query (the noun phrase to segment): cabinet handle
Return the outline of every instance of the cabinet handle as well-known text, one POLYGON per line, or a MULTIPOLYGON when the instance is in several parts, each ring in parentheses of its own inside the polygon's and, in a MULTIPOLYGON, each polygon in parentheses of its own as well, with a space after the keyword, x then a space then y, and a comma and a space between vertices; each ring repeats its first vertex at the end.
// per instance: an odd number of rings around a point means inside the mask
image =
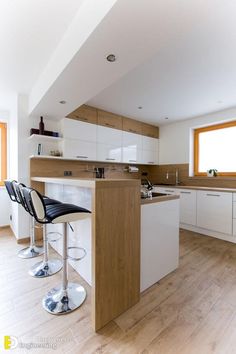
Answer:
POLYGON ((152 161, 147 162, 150 164, 154 164, 154 162, 152 161))
POLYGON ((114 128, 115 126, 108 123, 105 123, 105 127, 106 126, 114 128))
POLYGON ((137 162, 137 160, 129 160, 129 162, 137 162))
POLYGON ((78 155, 80 156, 76 156, 76 158, 82 158, 87 159, 89 157, 87 156, 82 156, 78 155))
POLYGON ((76 117, 77 118, 78 118, 85 121, 88 121, 88 118, 78 116, 77 114, 76 117))
POLYGON ((216 194, 206 194, 207 196, 220 197, 220 195, 216 194))
POLYGON ((176 192, 173 190, 165 190, 165 192, 176 192))
POLYGON ((184 194, 191 194, 191 192, 186 191, 182 191, 179 193, 184 194))
POLYGON ((106 160, 111 161, 115 161, 117 159, 113 158, 106 158, 106 160))

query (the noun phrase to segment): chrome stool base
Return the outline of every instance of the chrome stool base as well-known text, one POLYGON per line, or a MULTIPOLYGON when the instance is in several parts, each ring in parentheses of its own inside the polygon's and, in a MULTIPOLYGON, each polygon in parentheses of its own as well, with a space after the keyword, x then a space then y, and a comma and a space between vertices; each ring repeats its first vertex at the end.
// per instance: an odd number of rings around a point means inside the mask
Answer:
POLYGON ((45 310, 52 314, 59 315, 68 313, 76 309, 82 305, 86 298, 86 291, 81 285, 74 283, 68 283, 67 289, 65 290, 60 286, 54 288, 49 292, 47 294, 43 299, 42 303, 45 310))
POLYGON ((36 263, 29 271, 29 275, 30 275, 37 278, 42 278, 50 276, 55 274, 61 270, 62 268, 62 263, 60 260, 56 259, 52 259, 48 261, 47 262, 43 261, 36 263))
POLYGON ((44 248, 40 246, 30 246, 23 249, 18 252, 18 257, 26 259, 29 258, 33 258, 42 255, 44 252, 44 248))

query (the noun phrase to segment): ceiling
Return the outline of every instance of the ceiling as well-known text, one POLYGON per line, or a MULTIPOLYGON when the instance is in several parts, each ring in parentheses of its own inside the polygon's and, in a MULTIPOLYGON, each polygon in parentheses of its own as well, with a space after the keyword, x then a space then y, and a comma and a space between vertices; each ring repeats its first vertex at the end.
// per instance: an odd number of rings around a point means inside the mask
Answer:
POLYGON ((193 117, 236 106, 236 23, 235 19, 236 5, 235 0, 220 0, 99 0, 22 0, 0 0, 0 45, 1 49, 0 64, 0 92, 10 90, 14 92, 29 94, 30 102, 29 113, 33 116, 43 115, 58 119, 64 116, 82 104, 87 103, 109 111, 155 124, 164 124, 193 117), (117 54, 117 61, 109 64, 105 58, 108 53, 117 54), (66 100, 66 105, 59 104, 60 100, 66 100))
MULTIPOLYGON (((164 124, 201 115, 231 107, 236 106, 236 23, 235 19, 236 7, 236 1, 207 0, 201 1, 190 0, 189 5, 184 1, 172 1, 173 5, 162 17, 156 25, 156 53, 150 58, 94 97, 88 100, 88 104, 116 113, 157 124, 164 124), (166 45, 159 47, 159 37, 167 38, 166 45), (141 105, 142 109, 138 109, 141 105)), ((163 11, 162 3, 158 1, 161 11, 163 11)), ((127 48, 127 52, 132 57, 133 53, 127 48)), ((127 27, 123 33, 126 35, 127 27)), ((119 51, 117 51, 118 58, 119 62, 119 51)))
POLYGON ((0 90, 8 91, 14 91, 20 93, 29 93, 33 85, 41 73, 79 8, 84 0, 0 0, 0 46, 1 50, 0 63, 0 90))

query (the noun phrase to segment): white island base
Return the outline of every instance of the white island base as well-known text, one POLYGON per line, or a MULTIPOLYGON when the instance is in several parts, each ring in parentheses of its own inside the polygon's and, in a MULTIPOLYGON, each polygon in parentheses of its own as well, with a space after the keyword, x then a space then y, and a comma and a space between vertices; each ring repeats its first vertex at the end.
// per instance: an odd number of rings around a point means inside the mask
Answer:
POLYGON ((141 285, 140 283, 141 292, 153 285, 166 275, 173 271, 178 267, 179 259, 179 199, 170 200, 155 202, 158 198, 154 198, 150 203, 141 204, 141 285))

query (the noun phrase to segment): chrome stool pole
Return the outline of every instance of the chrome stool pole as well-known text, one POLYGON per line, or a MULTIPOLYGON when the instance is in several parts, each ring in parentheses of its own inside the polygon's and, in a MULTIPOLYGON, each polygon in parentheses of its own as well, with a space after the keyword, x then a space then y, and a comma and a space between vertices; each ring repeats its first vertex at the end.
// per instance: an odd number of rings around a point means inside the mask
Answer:
POLYGON ((48 242, 49 244, 48 236, 46 230, 46 224, 44 224, 43 227, 43 238, 44 256, 43 261, 39 262, 38 262, 29 270, 29 274, 34 277, 41 278, 47 277, 57 273, 58 272, 62 269, 62 262, 58 259, 50 259, 49 261, 48 254, 48 242))
POLYGON ((41 246, 36 246, 35 241, 35 231, 36 223, 34 218, 32 217, 29 219, 31 220, 31 224, 30 228, 31 232, 30 239, 30 246, 23 249, 18 252, 18 257, 26 259, 29 258, 33 258, 42 255, 44 252, 44 248, 41 246))
POLYGON ((63 256, 62 254, 63 262, 62 285, 54 288, 50 291, 47 294, 43 299, 42 303, 45 310, 52 314, 58 314, 56 315, 64 314, 68 313, 76 309, 82 305, 86 298, 86 293, 85 288, 78 284, 68 282, 68 255, 67 250, 68 244, 67 227, 67 223, 64 223, 63 246, 63 256))

